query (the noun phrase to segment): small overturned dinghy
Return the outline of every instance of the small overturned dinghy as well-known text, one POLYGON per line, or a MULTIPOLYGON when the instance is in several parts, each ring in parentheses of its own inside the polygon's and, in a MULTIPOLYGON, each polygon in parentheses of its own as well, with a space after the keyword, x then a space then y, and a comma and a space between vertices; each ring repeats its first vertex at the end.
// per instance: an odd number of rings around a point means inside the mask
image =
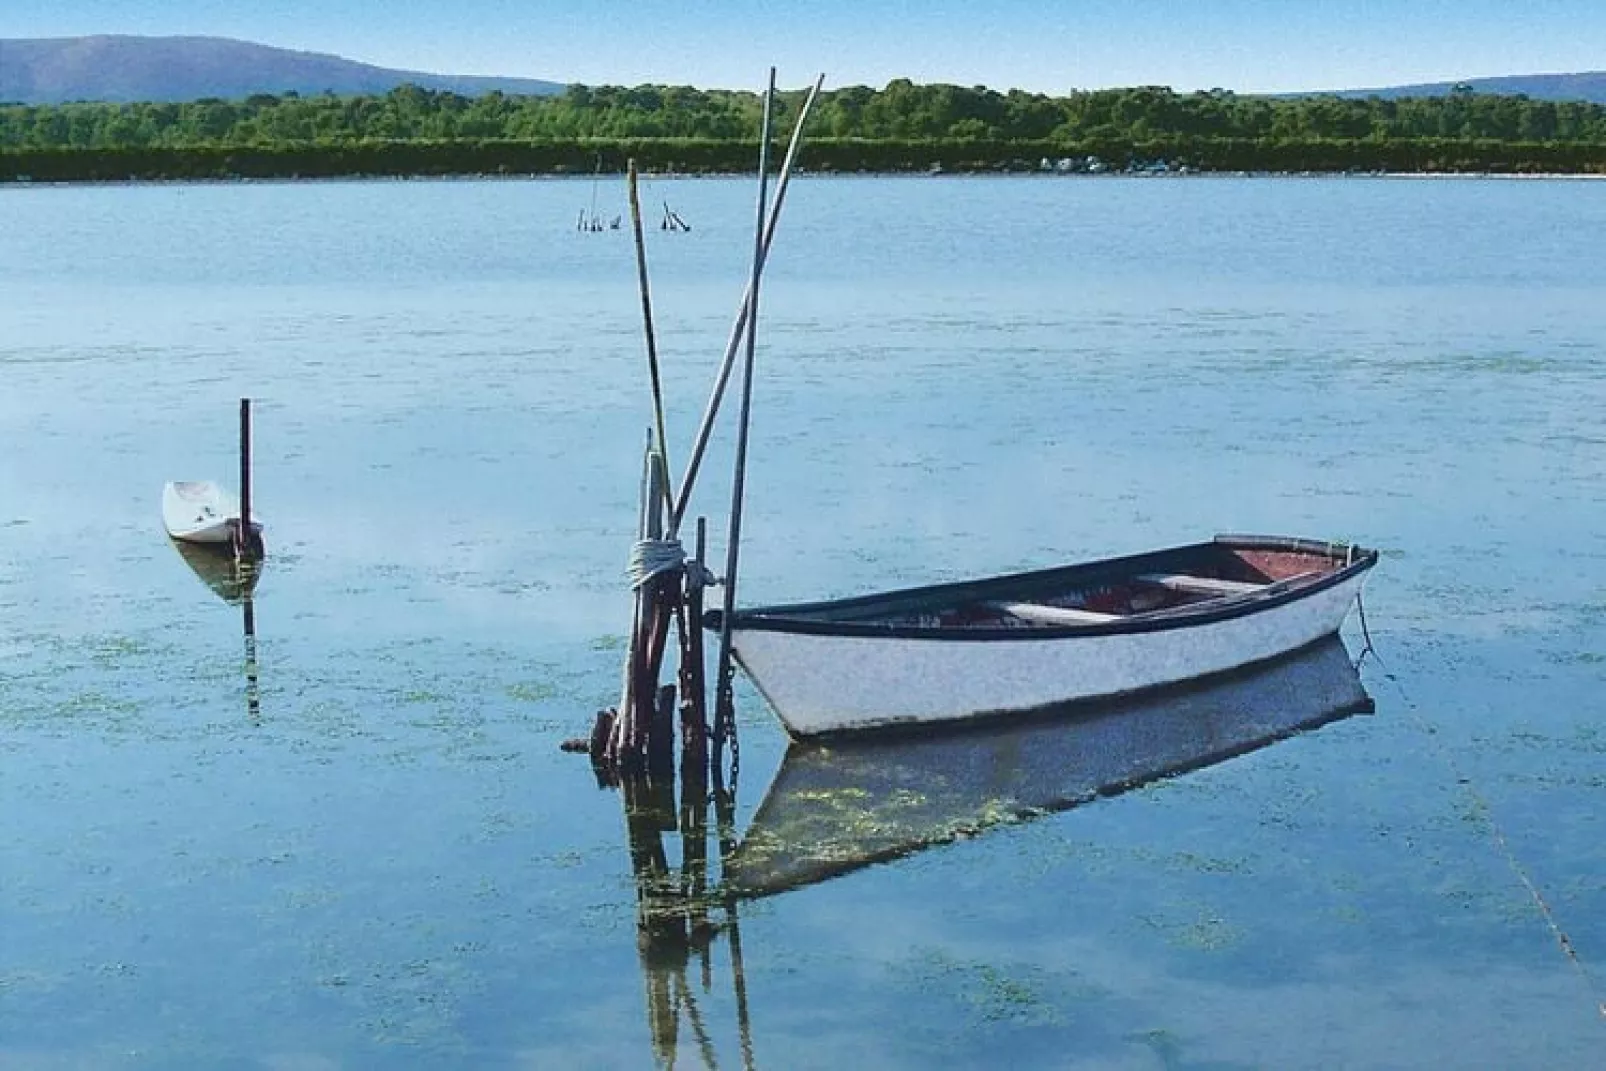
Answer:
MULTIPOLYGON (((163 491, 162 510, 165 528, 171 538, 188 543, 225 545, 230 543, 240 520, 240 503, 233 494, 211 481, 178 481, 166 483, 163 491)), ((253 536, 260 542, 262 526, 259 520, 253 515, 251 526, 253 536)))

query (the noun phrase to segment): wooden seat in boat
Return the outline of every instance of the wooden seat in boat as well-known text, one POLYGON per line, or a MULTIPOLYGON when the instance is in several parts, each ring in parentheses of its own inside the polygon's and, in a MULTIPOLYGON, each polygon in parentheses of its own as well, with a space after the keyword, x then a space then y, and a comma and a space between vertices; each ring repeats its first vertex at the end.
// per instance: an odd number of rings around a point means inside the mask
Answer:
POLYGON ((1074 625, 1103 623, 1122 619, 1118 615, 1097 612, 1076 608, 1015 601, 997 601, 988 604, 993 608, 1010 614, 1018 618, 1038 624, 1051 625, 1074 625))
POLYGON ((1266 588, 1266 584, 1178 574, 1145 574, 1137 577, 1139 581, 1164 587, 1171 590, 1194 594, 1219 595, 1233 595, 1250 593, 1266 588))

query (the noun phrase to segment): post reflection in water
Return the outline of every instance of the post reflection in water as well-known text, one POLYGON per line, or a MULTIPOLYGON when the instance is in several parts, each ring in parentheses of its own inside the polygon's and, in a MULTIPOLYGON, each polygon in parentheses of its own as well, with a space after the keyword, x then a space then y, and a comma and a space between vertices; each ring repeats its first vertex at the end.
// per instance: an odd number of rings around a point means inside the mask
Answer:
POLYGON ((226 545, 202 545, 173 540, 173 545, 185 562, 205 585, 228 604, 240 606, 244 641, 244 661, 248 716, 254 721, 260 717, 260 694, 254 602, 254 591, 262 571, 263 562, 237 558, 226 545))
POLYGON ((730 980, 743 1067, 754 1063, 738 914, 741 901, 794 890, 1010 822, 1058 811, 1233 758, 1309 729, 1375 709, 1348 652, 1336 636, 1278 660, 1230 676, 1148 696, 1098 703, 981 725, 791 745, 743 836, 735 836, 733 793, 718 785, 685 784, 677 821, 673 786, 627 781, 623 787, 638 902, 638 946, 646 983, 647 1011, 655 1058, 661 1067, 677 1063, 683 1017, 705 1066, 717 1067, 715 1039, 686 975, 695 957, 703 994, 713 993, 715 939, 723 936, 730 952, 730 980), (720 879, 709 886, 707 808, 714 806, 719 844, 720 879), (662 836, 679 828, 683 853, 678 872, 669 866, 662 836))
POLYGON ((683 1017, 705 1067, 719 1067, 718 1047, 697 993, 710 994, 714 988, 716 938, 723 936, 729 952, 729 965, 742 1067, 753 1068, 754 1060, 736 900, 709 886, 708 811, 714 809, 721 858, 735 850, 734 792, 716 778, 712 786, 688 777, 677 814, 674 783, 627 777, 622 783, 632 866, 637 891, 638 951, 645 980, 646 1011, 657 1065, 672 1066, 677 1062, 683 1017), (671 868, 662 835, 679 830, 682 860, 678 869, 671 868), (695 960, 699 980, 695 990, 687 978, 695 960))

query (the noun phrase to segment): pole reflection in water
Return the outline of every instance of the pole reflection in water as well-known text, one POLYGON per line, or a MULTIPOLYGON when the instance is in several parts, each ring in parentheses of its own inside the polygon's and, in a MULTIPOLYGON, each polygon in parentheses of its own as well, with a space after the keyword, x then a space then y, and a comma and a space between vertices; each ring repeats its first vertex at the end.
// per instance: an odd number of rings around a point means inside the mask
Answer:
POLYGON ((621 782, 638 907, 638 954, 645 981, 646 1008, 655 1061, 662 1068, 677 1064, 683 1018, 705 1067, 719 1067, 718 1046, 698 994, 712 995, 716 971, 712 949, 721 935, 728 945, 737 1030, 744 1068, 754 1065, 736 902, 709 887, 708 810, 713 805, 722 853, 735 845, 734 794, 716 778, 711 786, 689 777, 677 810, 674 783, 627 777, 621 782), (679 830, 682 860, 678 868, 671 868, 663 837, 679 830), (699 984, 695 988, 687 978, 695 959, 699 984))
MULTIPOLYGON (((248 715, 253 722, 260 719, 260 698, 254 606, 254 595, 247 594, 241 600, 244 638, 245 668, 247 686, 246 691, 248 715)), ((243 563, 242 568, 251 569, 250 563, 243 563)))
POLYGON ((254 721, 260 717, 260 692, 254 600, 254 591, 262 572, 263 562, 237 558, 227 545, 213 545, 194 544, 173 540, 173 545, 181 557, 203 583, 227 604, 240 606, 244 641, 244 662, 248 716, 254 721))

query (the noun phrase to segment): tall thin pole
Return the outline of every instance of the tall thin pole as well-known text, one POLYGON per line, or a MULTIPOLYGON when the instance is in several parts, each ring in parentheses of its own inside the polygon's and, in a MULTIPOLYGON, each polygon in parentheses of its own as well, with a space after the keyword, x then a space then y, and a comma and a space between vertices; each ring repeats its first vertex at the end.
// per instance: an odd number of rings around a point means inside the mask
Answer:
POLYGON ((664 487, 666 496, 672 484, 669 480, 669 466, 666 429, 659 364, 657 355, 643 231, 638 191, 638 174, 635 159, 631 158, 628 164, 628 192, 635 246, 640 296, 642 304, 647 354, 650 374, 658 450, 663 463, 664 487))
MULTIPOLYGON (((672 538, 677 534, 689 504, 691 494, 748 320, 753 289, 751 285, 744 291, 723 359, 692 450, 688 464, 672 506, 670 533, 672 538)), ((760 272, 772 243, 806 122, 823 84, 824 75, 820 74, 803 103, 796 121, 777 183, 775 198, 763 236, 760 257, 760 272)))
POLYGON ((714 724, 714 765, 719 767, 722 745, 731 732, 734 713, 732 708, 731 623, 737 585, 741 523, 745 484, 745 469, 749 435, 760 277, 763 269, 769 148, 776 72, 771 66, 761 128, 754 257, 748 291, 747 328, 729 529, 717 677, 718 696, 714 724))
POLYGON ((251 523, 251 469, 251 401, 243 397, 240 401, 239 418, 240 512, 237 535, 237 557, 247 562, 255 558, 256 552, 255 538, 251 523))

